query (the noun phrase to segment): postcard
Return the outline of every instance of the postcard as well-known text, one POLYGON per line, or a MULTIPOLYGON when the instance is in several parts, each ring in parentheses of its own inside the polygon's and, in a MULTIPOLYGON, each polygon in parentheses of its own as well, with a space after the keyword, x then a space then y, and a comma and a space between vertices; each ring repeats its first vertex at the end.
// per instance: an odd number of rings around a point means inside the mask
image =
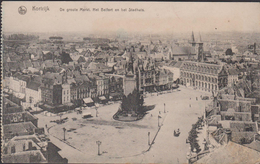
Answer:
POLYGON ((177 163, 228 163, 260 163, 260 7, 260 3, 182 2, 153 2, 63 1, 45 1, 3 1, 2 6, 1 46, 2 62, 2 94, 1 98, 2 112, 1 127, 2 131, 1 158, 3 163, 177 163))

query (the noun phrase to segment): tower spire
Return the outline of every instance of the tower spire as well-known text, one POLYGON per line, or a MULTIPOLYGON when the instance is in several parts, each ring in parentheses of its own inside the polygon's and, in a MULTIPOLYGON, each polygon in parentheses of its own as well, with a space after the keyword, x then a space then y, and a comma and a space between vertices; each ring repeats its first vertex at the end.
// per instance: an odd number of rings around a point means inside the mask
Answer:
POLYGON ((199 41, 201 44, 202 41, 200 32, 199 33, 200 40, 199 41))
POLYGON ((196 43, 195 42, 194 32, 192 30, 192 34, 191 38, 192 36, 191 40, 192 38, 192 43, 196 43))

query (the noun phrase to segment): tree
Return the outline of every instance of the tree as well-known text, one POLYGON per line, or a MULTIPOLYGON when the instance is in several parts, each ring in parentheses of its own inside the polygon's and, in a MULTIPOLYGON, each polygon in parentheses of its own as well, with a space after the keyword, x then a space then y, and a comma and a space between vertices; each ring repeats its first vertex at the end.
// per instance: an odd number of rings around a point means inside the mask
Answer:
POLYGON ((227 55, 228 55, 232 56, 233 54, 232 49, 230 48, 228 48, 225 53, 227 55))
POLYGON ((144 100, 142 96, 140 94, 135 88, 133 91, 133 92, 126 96, 124 94, 122 101, 121 107, 122 111, 126 112, 127 113, 128 113, 135 111, 133 112, 138 113, 140 112, 144 102, 144 100))
POLYGON ((244 61, 243 57, 239 62, 240 64, 244 62, 244 61))
POLYGON ((64 52, 62 52, 61 57, 61 59, 62 63, 66 63, 67 64, 71 61, 73 61, 68 53, 64 52))

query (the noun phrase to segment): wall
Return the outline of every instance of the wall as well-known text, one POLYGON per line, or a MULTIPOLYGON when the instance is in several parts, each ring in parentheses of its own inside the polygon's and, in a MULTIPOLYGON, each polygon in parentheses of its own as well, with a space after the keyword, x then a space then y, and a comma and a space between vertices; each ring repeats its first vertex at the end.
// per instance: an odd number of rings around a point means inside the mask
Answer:
POLYGON ((29 103, 30 103, 30 96, 32 99, 31 105, 32 103, 32 105, 36 104, 36 103, 41 101, 41 91, 39 88, 38 91, 28 88, 26 88, 26 102, 29 103))

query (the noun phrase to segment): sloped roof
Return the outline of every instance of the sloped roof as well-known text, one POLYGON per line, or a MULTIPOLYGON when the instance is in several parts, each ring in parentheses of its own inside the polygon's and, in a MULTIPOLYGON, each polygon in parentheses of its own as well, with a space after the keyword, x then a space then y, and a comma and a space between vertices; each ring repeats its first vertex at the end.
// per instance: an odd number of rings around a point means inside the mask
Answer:
POLYGON ((238 163, 245 163, 243 164, 250 163, 255 163, 260 162, 260 152, 258 152, 245 146, 240 145, 230 141, 227 145, 222 146, 219 148, 215 149, 215 150, 204 157, 195 162, 195 163, 211 164, 219 164, 219 163, 223 164, 238 163))
POLYGON ((256 140, 254 141, 249 144, 245 144, 244 146, 248 147, 257 151, 260 152, 260 141, 256 140))
POLYGON ((181 61, 177 61, 177 62, 174 66, 174 67, 179 68, 181 67, 182 63, 181 61))
POLYGON ((192 54, 196 54, 194 47, 181 47, 173 46, 172 49, 172 55, 185 55, 192 54))
POLYGON ((34 124, 31 123, 33 122, 23 122, 19 123, 9 124, 3 125, 3 128, 4 136, 6 136, 6 137, 11 135, 12 134, 22 134, 26 133, 33 132, 34 129, 38 129, 37 128, 34 124))
POLYGON ((28 83, 30 80, 30 76, 24 75, 22 75, 18 77, 19 80, 26 81, 28 83))
POLYGON ((42 84, 38 83, 31 81, 33 82, 28 83, 27 88, 37 91, 38 91, 38 89, 41 85, 42 84))
POLYGON ((238 75, 239 73, 237 69, 231 68, 229 69, 228 70, 228 74, 231 75, 238 75))
POLYGON ((45 158, 40 150, 32 150, 30 151, 25 151, 17 153, 16 153, 9 155, 3 155, 3 162, 6 163, 47 163, 47 162, 46 158, 45 158), (32 156, 37 157, 35 158, 31 158, 32 156), (38 160, 35 160, 36 159, 38 160))

